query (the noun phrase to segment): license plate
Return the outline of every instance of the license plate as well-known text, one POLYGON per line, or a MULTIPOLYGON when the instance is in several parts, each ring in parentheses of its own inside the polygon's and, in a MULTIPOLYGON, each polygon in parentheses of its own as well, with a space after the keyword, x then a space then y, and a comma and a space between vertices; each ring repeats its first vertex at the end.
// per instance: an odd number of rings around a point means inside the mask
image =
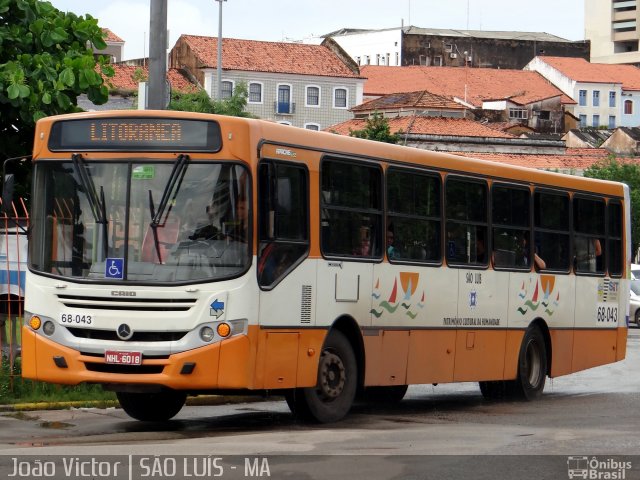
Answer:
POLYGON ((134 352, 112 351, 105 351, 105 363, 111 364, 130 365, 141 365, 142 361, 142 352, 134 352))

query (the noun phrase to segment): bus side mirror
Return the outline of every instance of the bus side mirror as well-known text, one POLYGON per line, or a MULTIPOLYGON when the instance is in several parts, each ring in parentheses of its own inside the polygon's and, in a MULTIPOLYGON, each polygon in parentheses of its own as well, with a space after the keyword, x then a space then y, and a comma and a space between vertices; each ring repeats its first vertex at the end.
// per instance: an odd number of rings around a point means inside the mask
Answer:
POLYGON ((5 174, 4 179, 2 195, 2 212, 7 213, 11 212, 13 201, 14 192, 15 180, 14 174, 5 174))

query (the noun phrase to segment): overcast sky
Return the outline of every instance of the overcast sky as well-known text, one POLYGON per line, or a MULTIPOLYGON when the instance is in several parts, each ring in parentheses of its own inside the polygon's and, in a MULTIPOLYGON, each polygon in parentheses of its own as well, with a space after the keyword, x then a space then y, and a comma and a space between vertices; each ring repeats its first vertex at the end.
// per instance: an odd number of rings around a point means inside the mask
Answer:
MULTIPOLYGON (((419 27, 482 30, 546 32, 571 40, 584 40, 584 0, 406 0, 228 0, 223 3, 223 37, 271 41, 298 40, 321 35, 343 28, 391 28, 409 24, 419 27)), ((79 15, 89 14, 99 19, 99 25, 110 29, 125 41, 124 59, 137 58, 148 54, 150 0, 109 0, 105 1, 49 0, 60 10, 74 12, 79 15)), ((218 36, 218 2, 214 0, 168 0, 168 28, 170 32, 170 48, 181 34, 218 36)))

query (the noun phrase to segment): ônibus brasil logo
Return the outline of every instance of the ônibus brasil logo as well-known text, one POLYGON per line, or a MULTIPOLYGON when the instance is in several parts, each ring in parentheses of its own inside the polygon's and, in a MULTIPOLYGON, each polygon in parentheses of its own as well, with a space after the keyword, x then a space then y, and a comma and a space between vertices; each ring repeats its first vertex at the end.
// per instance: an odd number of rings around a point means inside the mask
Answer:
POLYGON ((625 480, 627 470, 631 470, 633 464, 629 461, 625 461, 609 458, 602 460, 594 456, 590 458, 587 456, 569 456, 567 461, 568 475, 569 479, 578 478, 600 480, 625 480))

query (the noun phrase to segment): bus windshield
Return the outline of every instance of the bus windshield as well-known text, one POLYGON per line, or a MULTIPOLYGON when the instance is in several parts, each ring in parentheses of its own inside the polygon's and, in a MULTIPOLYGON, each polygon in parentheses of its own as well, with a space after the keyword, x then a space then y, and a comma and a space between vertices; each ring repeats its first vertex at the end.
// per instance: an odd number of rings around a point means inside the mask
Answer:
POLYGON ((34 172, 35 201, 32 210, 32 236, 29 244, 31 269, 43 273, 68 278, 145 283, 179 283, 217 280, 237 276, 248 268, 251 259, 248 215, 249 186, 247 170, 241 165, 227 163, 192 163, 182 156, 174 163, 146 161, 104 162, 87 162, 76 156, 68 161, 39 161, 34 172))

